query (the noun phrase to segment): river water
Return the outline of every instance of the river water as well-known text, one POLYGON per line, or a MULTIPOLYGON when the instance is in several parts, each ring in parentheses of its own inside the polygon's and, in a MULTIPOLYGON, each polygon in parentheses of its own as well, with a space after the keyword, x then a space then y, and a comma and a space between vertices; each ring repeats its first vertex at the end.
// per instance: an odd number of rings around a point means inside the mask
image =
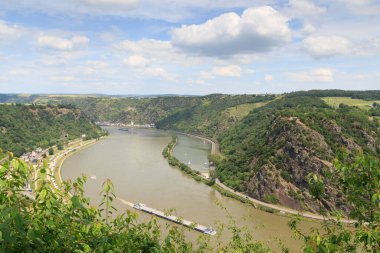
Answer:
MULTIPOLYGON (((85 189, 86 196, 90 197, 92 204, 98 204, 100 200, 99 194, 102 182, 107 178, 111 179, 115 187, 116 195, 121 199, 134 203, 144 203, 149 206, 162 211, 174 208, 177 215, 200 224, 217 228, 220 223, 229 224, 228 213, 235 220, 237 225, 247 227, 255 239, 264 241, 276 251, 280 251, 277 247, 279 238, 292 252, 300 252, 300 242, 293 239, 291 230, 287 226, 289 218, 264 212, 230 198, 225 197, 210 187, 194 180, 176 168, 172 168, 162 156, 162 151, 171 139, 170 133, 153 129, 143 129, 133 128, 123 131, 116 128, 106 128, 110 132, 110 136, 91 146, 67 158, 61 167, 62 179, 74 179, 84 174, 88 176, 88 180, 85 189)), ((198 139, 184 135, 180 135, 178 144, 173 153, 179 159, 195 169, 203 171, 207 162, 207 156, 210 151, 210 145, 198 139)), ((114 205, 120 212, 131 208, 117 200, 114 205)), ((200 233, 190 230, 187 234, 190 240, 194 240, 200 233)), ((301 227, 306 230, 316 224, 312 222, 304 222, 301 227)), ((222 232, 221 240, 228 240, 230 235, 228 232, 222 232)), ((147 214, 138 213, 142 219, 151 218, 147 214)))

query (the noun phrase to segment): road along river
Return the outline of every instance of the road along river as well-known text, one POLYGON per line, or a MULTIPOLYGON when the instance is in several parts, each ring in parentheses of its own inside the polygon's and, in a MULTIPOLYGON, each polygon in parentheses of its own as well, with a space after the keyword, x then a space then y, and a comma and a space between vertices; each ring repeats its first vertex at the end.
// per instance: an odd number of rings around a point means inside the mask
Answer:
MULTIPOLYGON (((172 168, 162 156, 162 150, 171 140, 170 133, 153 129, 147 129, 131 128, 123 131, 116 128, 106 128, 110 133, 109 137, 67 158, 61 168, 62 179, 74 179, 84 174, 88 176, 88 181, 85 187, 85 195, 91 198, 93 204, 97 205, 100 200, 101 183, 107 178, 111 179, 115 187, 116 195, 121 199, 134 203, 143 203, 155 209, 164 211, 174 207, 176 215, 200 224, 217 228, 219 223, 229 224, 228 214, 230 214, 238 226, 246 226, 251 232, 255 239, 264 241, 275 250, 279 251, 277 247, 279 238, 292 252, 300 252, 301 242, 293 239, 291 230, 286 226, 290 218, 261 211, 233 199, 225 197, 210 187, 194 180, 176 168, 172 168)), ((196 138, 180 134, 178 144, 175 148, 173 154, 184 163, 189 163, 195 169, 204 170, 211 147, 208 143, 196 138)), ((120 212, 131 208, 119 200, 114 204, 120 212)), ((316 222, 302 222, 302 229, 307 231, 313 226, 317 226, 316 222)), ((188 231, 189 240, 194 240, 200 233, 194 231, 188 231)), ((223 232, 221 236, 222 240, 228 240, 229 233, 223 232)), ((142 219, 151 218, 148 214, 138 213, 142 219)))

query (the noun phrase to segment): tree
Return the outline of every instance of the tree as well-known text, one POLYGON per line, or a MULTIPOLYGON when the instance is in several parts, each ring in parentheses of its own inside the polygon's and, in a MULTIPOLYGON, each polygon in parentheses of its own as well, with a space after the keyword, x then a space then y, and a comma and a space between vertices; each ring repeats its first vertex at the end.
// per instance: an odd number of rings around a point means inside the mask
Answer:
POLYGON ((49 150, 48 151, 50 156, 53 155, 54 155, 54 149, 53 148, 49 148, 49 150))
POLYGON ((57 145, 57 149, 59 150, 63 150, 63 145, 60 141, 57 145))
MULTIPOLYGON (((348 226, 342 222, 342 215, 338 213, 335 221, 332 219, 324 221, 322 227, 322 231, 315 229, 308 235, 302 233, 297 227, 297 220, 290 221, 290 226, 300 238, 305 241, 304 252, 355 252, 359 251, 364 252, 380 252, 380 165, 379 158, 367 155, 360 152, 353 158, 345 154, 342 160, 335 159, 336 173, 331 174, 330 180, 334 180, 342 186, 342 191, 351 207, 348 217, 354 221, 354 228, 348 226)), ((310 181, 314 190, 310 192, 317 199, 322 199, 323 192, 323 183, 320 178, 311 176, 310 181)))

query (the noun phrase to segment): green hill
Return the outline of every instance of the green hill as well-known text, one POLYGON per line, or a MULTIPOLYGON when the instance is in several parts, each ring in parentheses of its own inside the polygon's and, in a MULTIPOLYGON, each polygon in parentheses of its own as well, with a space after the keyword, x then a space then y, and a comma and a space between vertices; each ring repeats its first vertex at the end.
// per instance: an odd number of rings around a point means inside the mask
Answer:
POLYGON ((80 138, 82 134, 86 134, 87 138, 96 138, 103 134, 103 131, 98 127, 81 111, 70 107, 62 106, 23 105, 19 104, 0 104, 0 148, 6 151, 11 151, 18 156, 37 147, 45 148, 56 144, 62 141, 63 135, 68 135, 68 139, 80 138))
POLYGON ((213 138, 215 138, 221 133, 238 122, 254 108, 259 107, 266 103, 268 101, 273 100, 276 96, 269 95, 265 96, 253 95, 211 95, 198 98, 198 102, 193 106, 180 110, 157 122, 156 123, 157 127, 163 129, 170 129, 179 131, 199 134, 213 138))
POLYGON ((331 107, 318 97, 308 96, 290 96, 273 101, 262 107, 255 109, 239 123, 219 136, 223 159, 217 159, 217 173, 221 180, 235 189, 246 192, 251 196, 267 202, 279 203, 294 208, 316 211, 317 205, 311 197, 308 181, 308 177, 313 173, 323 177, 330 196, 322 201, 324 205, 329 211, 336 208, 345 210, 349 208, 346 204, 338 185, 331 184, 326 176, 330 173, 334 173, 332 162, 334 158, 341 156, 343 151, 352 154, 362 149, 366 154, 376 155, 380 154, 380 130, 378 121, 370 119, 367 112, 356 107, 342 106, 338 108, 331 107))

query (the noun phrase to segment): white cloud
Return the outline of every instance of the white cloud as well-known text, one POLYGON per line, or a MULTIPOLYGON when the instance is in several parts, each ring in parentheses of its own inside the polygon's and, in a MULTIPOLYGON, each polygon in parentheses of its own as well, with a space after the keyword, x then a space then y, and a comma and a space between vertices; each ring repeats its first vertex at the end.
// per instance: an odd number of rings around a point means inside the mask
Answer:
POLYGON ((348 9, 354 13, 364 15, 380 15, 380 2, 376 0, 340 0, 338 1, 348 9))
POLYGON ((144 67, 149 64, 149 60, 144 57, 140 55, 130 55, 126 60, 125 58, 124 63, 132 67, 144 67))
POLYGON ((68 82, 73 80, 75 79, 71 76, 59 75, 55 76, 51 76, 49 79, 52 81, 63 82, 68 82))
POLYGON ((95 60, 93 61, 87 61, 86 63, 86 67, 84 69, 84 73, 88 74, 92 74, 98 72, 101 70, 107 69, 109 65, 108 62, 104 61, 95 60))
POLYGON ((309 34, 315 32, 316 30, 315 26, 314 26, 310 23, 309 22, 305 22, 303 25, 301 32, 305 34, 309 34))
POLYGON ((275 2, 274 0, 232 0, 194 0, 190 1, 180 0, 173 1, 173 0, 83 0, 48 1, 44 0, 13 0, 11 1, 1 1, 1 9, 5 11, 18 11, 22 14, 25 10, 51 15, 60 15, 64 14, 70 16, 87 15, 95 16, 100 15, 111 15, 125 17, 133 17, 141 19, 147 19, 164 20, 172 22, 177 22, 181 20, 189 20, 201 17, 211 11, 217 10, 220 11, 241 8, 239 9, 266 4, 271 4, 275 2))
POLYGON ((268 74, 266 76, 265 74, 264 80, 267 81, 272 81, 273 80, 273 76, 268 74))
POLYGON ((145 69, 143 72, 144 75, 152 76, 153 77, 157 77, 173 81, 175 79, 173 75, 166 71, 164 68, 160 67, 152 67, 145 69))
POLYGON ((55 50, 68 51, 74 50, 82 48, 88 44, 89 43, 89 39, 85 36, 73 36, 72 38, 68 39, 55 36, 41 34, 38 38, 37 42, 40 47, 42 47, 55 50))
POLYGON ((85 3, 93 5, 97 5, 101 7, 121 7, 119 6, 125 7, 134 8, 138 6, 139 2, 139 0, 81 0, 85 3))
POLYGON ((21 36, 22 32, 22 28, 18 26, 14 25, 10 25, 1 20, 0 21, 0 41, 5 40, 13 39, 18 37, 21 36))
POLYGON ((172 31, 172 44, 188 52, 200 55, 213 56, 226 56, 269 51, 275 47, 282 45, 290 41, 291 37, 291 33, 287 23, 287 18, 283 16, 273 8, 268 6, 253 8, 246 9, 241 16, 234 13, 227 13, 219 16, 199 25, 185 25, 172 31))
POLYGON ((290 9, 286 12, 288 12, 290 16, 297 17, 306 17, 308 18, 318 16, 325 13, 326 12, 326 8, 316 5, 313 1, 307 0, 290 0, 289 3, 289 7, 290 9))
MULTIPOLYGON (((128 61, 129 57, 136 55, 143 57, 146 61, 146 64, 163 64, 187 66, 191 65, 202 64, 204 59, 202 59, 199 57, 192 57, 185 54, 172 46, 172 44, 170 41, 166 41, 150 39, 144 39, 136 41, 125 40, 120 43, 114 44, 114 48, 118 50, 125 51, 128 55, 127 60, 124 60, 124 64, 133 63, 128 61)), ((135 56, 129 60, 138 60, 135 56)), ((117 53, 120 55, 120 52, 117 53)))
POLYGON ((327 68, 319 68, 309 71, 299 72, 287 73, 288 77, 294 81, 301 82, 329 82, 333 81, 334 71, 333 69, 327 68))
POLYGON ((241 69, 239 66, 235 65, 227 65, 229 66, 215 67, 213 68, 212 73, 213 75, 227 77, 239 77, 241 74, 241 69))
POLYGON ((367 75, 363 74, 357 74, 352 77, 355 79, 362 80, 367 78, 367 75))
POLYGON ((349 53, 351 46, 351 42, 347 39, 343 37, 337 36, 308 36, 303 42, 303 47, 312 57, 317 58, 327 58, 338 55, 343 55, 349 53))
POLYGON ((20 68, 15 68, 17 69, 12 69, 8 71, 9 75, 18 76, 24 76, 30 74, 30 71, 26 69, 20 68))

